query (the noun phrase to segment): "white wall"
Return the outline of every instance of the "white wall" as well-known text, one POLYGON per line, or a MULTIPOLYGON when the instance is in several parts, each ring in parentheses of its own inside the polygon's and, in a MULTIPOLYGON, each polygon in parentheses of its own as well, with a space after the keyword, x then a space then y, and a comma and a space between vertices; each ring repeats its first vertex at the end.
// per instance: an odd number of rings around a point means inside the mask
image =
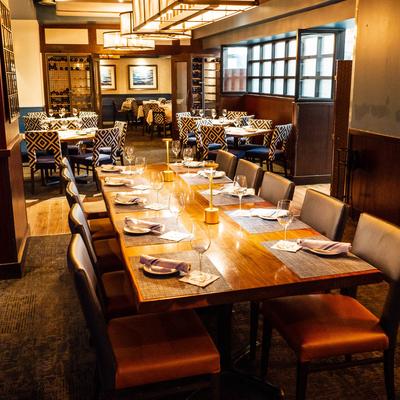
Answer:
POLYGON ((109 60, 101 60, 100 65, 116 65, 116 82, 117 90, 112 90, 102 91, 102 94, 135 94, 147 93, 151 94, 164 93, 164 94, 171 93, 171 62, 170 58, 119 58, 121 59, 109 60), (146 90, 130 90, 128 82, 128 65, 157 65, 158 75, 158 88, 155 90, 144 89, 146 90))
POLYGON ((38 21, 34 20, 12 20, 12 26, 15 56, 16 60, 17 78, 19 101, 20 107, 42 107, 44 104, 43 81, 42 61, 41 56, 40 49, 39 28, 38 21))

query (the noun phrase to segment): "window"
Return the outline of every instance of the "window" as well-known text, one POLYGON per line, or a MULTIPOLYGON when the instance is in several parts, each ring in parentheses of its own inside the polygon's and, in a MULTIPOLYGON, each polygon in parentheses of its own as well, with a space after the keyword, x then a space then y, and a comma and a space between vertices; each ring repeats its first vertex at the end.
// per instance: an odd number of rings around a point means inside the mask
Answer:
POLYGON ((248 50, 247 46, 231 46, 229 47, 223 47, 222 52, 222 70, 223 92, 230 92, 234 93, 241 92, 246 92, 247 61, 247 54, 248 50))
POLYGON ((248 78, 248 92, 255 93, 294 96, 295 92, 296 60, 297 47, 296 43, 296 39, 285 39, 249 47, 248 78))
POLYGON ((335 51, 335 38, 336 34, 333 32, 315 32, 309 33, 303 32, 300 36, 300 58, 299 81, 299 86, 298 99, 332 99, 333 93, 333 82, 335 51))

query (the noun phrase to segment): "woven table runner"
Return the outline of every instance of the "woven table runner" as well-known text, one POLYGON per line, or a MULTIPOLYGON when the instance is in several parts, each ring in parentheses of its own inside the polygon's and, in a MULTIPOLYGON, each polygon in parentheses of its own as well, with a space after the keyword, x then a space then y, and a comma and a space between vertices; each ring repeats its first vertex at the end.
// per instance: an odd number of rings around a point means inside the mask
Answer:
MULTIPOLYGON (((265 220, 261 218, 257 217, 251 217, 235 216, 236 209, 235 211, 225 211, 225 213, 249 233, 262 233, 284 231, 284 228, 279 224, 277 220, 265 220)), ((311 228, 305 224, 301 221, 295 218, 292 222, 288 227, 287 230, 291 230, 306 229, 311 228)))
MULTIPOLYGON (((137 189, 124 185, 126 184, 120 185, 108 185, 104 183, 103 182, 102 189, 105 192, 115 192, 132 191, 137 189)), ((144 178, 140 177, 136 177, 134 178, 121 175, 117 174, 114 174, 113 177, 120 179, 128 179, 132 181, 132 186, 141 185, 145 185, 149 188, 149 181, 148 181, 144 178)), ((150 190, 150 188, 143 192, 147 194, 150 190)))
POLYGON ((261 244, 266 248, 275 256, 297 275, 301 278, 309 278, 330 275, 342 274, 370 270, 374 270, 376 268, 361 259, 350 253, 348 255, 326 256, 320 256, 301 249, 295 253, 273 249, 271 248, 277 241, 268 241, 261 244))
MULTIPOLYGON (((125 242, 125 246, 128 247, 159 244, 173 243, 173 241, 168 240, 160 238, 160 235, 152 233, 141 235, 128 234, 124 233, 123 237, 125 242)), ((172 217, 168 218, 156 218, 139 218, 142 220, 156 222, 165 225, 165 229, 164 233, 171 231, 178 231, 182 232, 189 233, 187 230, 182 227, 182 225, 177 226, 176 219, 172 217)), ((119 221, 119 225, 118 227, 123 233, 124 221, 119 221)), ((188 241, 191 239, 189 238, 181 240, 184 241, 188 241)))
MULTIPOLYGON (((209 185, 209 179, 197 174, 198 173, 192 173, 189 175, 185 174, 181 174, 180 176, 187 184, 192 185, 209 185)), ((221 184, 232 183, 231 179, 225 176, 225 177, 220 178, 212 180, 214 184, 221 184)))
MULTIPOLYGON (((202 270, 219 276, 220 278, 203 288, 179 281, 180 277, 178 274, 163 276, 154 276, 146 273, 140 268, 139 257, 131 257, 130 262, 132 267, 131 270, 133 274, 142 295, 145 300, 157 299, 162 298, 179 297, 218 292, 223 292, 231 290, 231 288, 207 256, 203 254, 202 266, 202 270)), ((193 270, 197 270, 199 265, 198 254, 194 251, 185 251, 183 252, 166 253, 152 256, 165 258, 178 259, 191 263, 193 270)))
MULTIPOLYGON (((213 205, 217 206, 230 205, 239 205, 239 198, 225 193, 220 193, 222 194, 213 195, 213 205)), ((253 195, 255 196, 243 196, 242 199, 242 204, 246 203, 250 203, 265 202, 265 200, 258 196, 253 195)), ((209 194, 204 194, 203 192, 199 192, 200 195, 208 201, 209 201, 210 197, 209 194)))

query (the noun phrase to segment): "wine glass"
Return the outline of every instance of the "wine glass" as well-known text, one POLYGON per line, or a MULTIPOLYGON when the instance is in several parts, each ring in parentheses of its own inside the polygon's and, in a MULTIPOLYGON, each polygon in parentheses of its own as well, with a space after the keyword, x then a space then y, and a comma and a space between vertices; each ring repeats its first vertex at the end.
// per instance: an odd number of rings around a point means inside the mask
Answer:
POLYGON ((156 171, 152 171, 150 175, 150 183, 151 189, 156 191, 156 205, 158 206, 160 205, 159 198, 159 193, 161 189, 162 189, 164 184, 162 172, 156 171))
POLYGON ((78 114, 78 110, 75 108, 73 108, 72 110, 72 114, 75 118, 78 114))
POLYGON ((192 160, 193 161, 194 156, 194 152, 192 147, 185 147, 183 151, 183 160, 187 167, 187 173, 189 176, 189 164, 192 160))
POLYGON ((146 165, 146 158, 141 156, 137 156, 135 159, 135 169, 137 174, 142 175, 144 172, 146 165))
POLYGON ((242 175, 236 175, 234 179, 234 182, 233 191, 239 198, 239 216, 242 212, 242 198, 245 193, 246 195, 247 189, 247 181, 246 176, 242 175))
POLYGON ((236 127, 240 127, 241 125, 241 121, 240 117, 236 117, 234 120, 234 126, 236 127))
POLYGON ((194 117, 196 114, 196 109, 192 108, 191 111, 191 115, 194 117))
POLYGON ((294 216, 290 200, 279 200, 277 206, 277 219, 279 224, 284 227, 284 240, 286 243, 287 237, 287 228, 293 220, 294 216))
POLYGON ((172 143, 172 147, 171 149, 173 154, 175 155, 176 161, 178 161, 178 156, 180 152, 181 148, 181 145, 180 140, 173 140, 172 143))
POLYGON ((172 193, 169 197, 169 201, 168 206, 169 204, 169 210, 173 216, 174 216, 176 221, 176 225, 178 226, 178 221, 179 217, 183 211, 185 206, 185 197, 183 193, 178 193, 175 197, 172 193))
POLYGON ((216 119, 217 118, 217 114, 216 109, 212 109, 211 112, 212 119, 216 119))
POLYGON ((52 118, 54 114, 54 111, 51 107, 48 111, 49 117, 52 118))
POLYGON ((131 170, 132 168, 132 164, 134 160, 135 156, 134 155, 134 146, 125 146, 124 150, 124 154, 125 158, 127 161, 129 165, 129 169, 131 170))
POLYGON ((61 121, 61 130, 67 130, 68 121, 64 119, 62 120, 61 121))
POLYGON ((61 119, 62 118, 65 116, 65 108, 61 108, 59 111, 59 115, 61 119))
POLYGON ((199 109, 199 114, 200 118, 204 118, 204 109, 199 109))
POLYGON ((194 224, 192 225, 191 238, 190 243, 193 250, 197 252, 199 257, 199 269, 194 278, 195 279, 200 282, 203 282, 207 279, 208 275, 202 271, 202 262, 203 254, 209 249, 211 244, 211 240, 208 231, 207 233, 198 228, 194 224))
POLYGON ((227 109, 223 109, 222 111, 222 115, 225 120, 227 116, 227 109))

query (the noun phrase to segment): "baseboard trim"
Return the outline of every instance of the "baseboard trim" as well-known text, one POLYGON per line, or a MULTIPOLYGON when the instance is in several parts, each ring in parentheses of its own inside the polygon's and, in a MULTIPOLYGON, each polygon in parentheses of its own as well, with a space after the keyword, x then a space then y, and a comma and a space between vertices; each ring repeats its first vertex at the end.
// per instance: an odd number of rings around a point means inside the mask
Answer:
POLYGON ((300 176, 296 176, 292 177, 293 182, 297 185, 317 184, 330 183, 331 183, 331 176, 330 174, 328 175, 320 175, 300 176))

